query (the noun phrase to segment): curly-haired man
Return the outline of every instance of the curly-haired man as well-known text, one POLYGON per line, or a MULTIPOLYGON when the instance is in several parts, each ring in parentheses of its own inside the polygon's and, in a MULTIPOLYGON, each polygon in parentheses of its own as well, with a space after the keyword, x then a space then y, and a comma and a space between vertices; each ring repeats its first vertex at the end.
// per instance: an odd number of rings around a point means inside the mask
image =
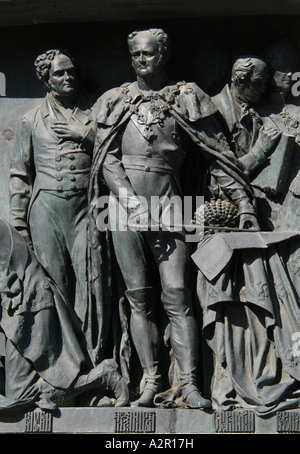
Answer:
POLYGON ((10 222, 19 231, 32 246, 38 259, 75 310, 81 320, 84 316, 86 297, 86 247, 86 224, 87 198, 86 191, 89 177, 94 139, 94 125, 87 119, 90 111, 86 103, 79 94, 77 73, 72 59, 61 51, 54 49, 46 52, 37 57, 35 64, 37 75, 47 88, 48 93, 40 106, 25 114, 19 123, 10 173, 10 222))

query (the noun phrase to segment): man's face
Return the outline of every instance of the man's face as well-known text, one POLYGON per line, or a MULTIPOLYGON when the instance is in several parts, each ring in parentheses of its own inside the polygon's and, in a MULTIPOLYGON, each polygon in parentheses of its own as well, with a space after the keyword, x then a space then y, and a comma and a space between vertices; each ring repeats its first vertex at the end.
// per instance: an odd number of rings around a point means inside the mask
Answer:
POLYGON ((48 85, 49 89, 57 95, 61 97, 68 97, 72 96, 76 94, 77 86, 77 81, 75 68, 70 58, 62 54, 55 57, 52 62, 49 72, 48 85))
POLYGON ((134 38, 132 43, 131 52, 132 65, 137 75, 138 76, 144 79, 150 78, 160 73, 164 65, 162 56, 159 49, 159 46, 155 37, 151 33, 145 32, 146 33, 141 33, 134 38))
POLYGON ((240 89, 241 95, 245 101, 251 104, 257 103, 265 92, 266 88, 266 82, 268 78, 268 74, 267 69, 265 65, 259 63, 255 66, 252 74, 250 79, 245 81, 240 89))
POLYGON ((282 64, 277 67, 272 76, 272 84, 276 89, 282 93, 289 93, 292 87, 293 81, 292 82, 293 66, 291 65, 286 64, 282 64))

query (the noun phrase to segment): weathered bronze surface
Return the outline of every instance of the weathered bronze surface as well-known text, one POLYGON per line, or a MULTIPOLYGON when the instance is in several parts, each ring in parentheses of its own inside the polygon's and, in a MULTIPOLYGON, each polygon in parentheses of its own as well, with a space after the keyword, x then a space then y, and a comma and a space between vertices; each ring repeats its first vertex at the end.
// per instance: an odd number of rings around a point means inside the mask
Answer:
MULTIPOLYGON (((298 38, 294 17, 270 17, 264 30, 261 26, 268 16, 194 19, 187 4, 185 18, 171 22, 162 18, 153 26, 148 21, 80 24, 70 17, 59 27, 56 15, 48 16, 53 25, 1 29, 9 44, 0 57, 6 88, 0 103, 1 177, 0 330, 0 432, 70 432, 69 411, 74 412, 74 432, 139 433, 299 433, 300 383, 300 286, 299 274, 300 198, 300 125, 298 38), (87 423, 94 408, 105 423, 101 429, 87 423), (16 68, 23 70, 22 78, 15 73, 16 68), (23 41, 23 56, 17 46, 23 41), (276 33, 281 20, 281 37, 276 33), (86 421, 80 425, 80 412, 86 421)), ((116 20, 113 7, 106 19, 116 20)), ((37 16, 43 21, 42 12, 36 7, 37 16)), ((131 10, 131 20, 138 18, 131 10)))

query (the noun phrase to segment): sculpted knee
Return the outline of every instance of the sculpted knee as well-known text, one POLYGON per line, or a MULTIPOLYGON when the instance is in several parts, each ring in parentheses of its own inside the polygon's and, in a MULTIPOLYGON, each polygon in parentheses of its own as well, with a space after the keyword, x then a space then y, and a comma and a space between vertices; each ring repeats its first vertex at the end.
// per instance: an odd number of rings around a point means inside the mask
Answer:
POLYGON ((134 289, 126 290, 125 294, 129 302, 131 309, 134 313, 143 313, 149 315, 152 313, 155 302, 157 298, 157 294, 156 290, 152 287, 145 287, 139 288, 134 289))

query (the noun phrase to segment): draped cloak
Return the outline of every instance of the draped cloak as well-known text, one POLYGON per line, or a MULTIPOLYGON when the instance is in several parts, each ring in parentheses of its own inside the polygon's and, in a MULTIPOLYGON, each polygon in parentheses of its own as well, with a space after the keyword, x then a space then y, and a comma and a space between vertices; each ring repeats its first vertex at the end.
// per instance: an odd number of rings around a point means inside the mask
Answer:
MULTIPOLYGON (((0 326, 6 337, 7 346, 5 360, 5 396, 0 394, 0 410, 14 408, 32 404, 37 398, 41 390, 41 383, 47 386, 65 390, 69 388, 83 370, 90 368, 88 356, 86 352, 79 321, 74 311, 65 301, 54 283, 48 276, 19 232, 0 217, 1 246, 0 251, 0 326)), ((3 382, 0 388, 4 389, 3 382)))
MULTIPOLYGON (((115 262, 111 245, 109 231, 104 232, 99 230, 97 226, 97 217, 100 212, 99 198, 109 192, 101 176, 103 163, 110 148, 116 139, 121 136, 123 130, 137 106, 142 100, 142 95, 135 82, 125 84, 120 87, 110 90, 100 97, 92 109, 91 120, 98 124, 98 131, 96 136, 89 190, 89 220, 88 237, 89 247, 88 251, 89 271, 91 276, 89 288, 91 315, 93 310, 98 313, 100 322, 98 336, 90 340, 96 356, 100 355, 108 339, 108 320, 111 320, 110 329, 114 336, 110 341, 116 358, 119 362, 124 378, 130 381, 129 375, 130 347, 128 325, 128 319, 124 305, 124 286, 115 262), (101 273, 101 269, 105 272, 101 287, 93 274, 101 273)), ((199 151, 193 164, 193 170, 201 168, 199 164, 204 155, 213 165, 213 175, 224 193, 236 203, 243 199, 243 206, 239 209, 248 213, 254 213, 252 191, 246 177, 240 169, 236 159, 228 145, 216 118, 216 109, 208 96, 194 83, 179 82, 165 87, 160 93, 169 106, 168 112, 187 135, 191 138, 193 143, 199 151)), ((199 182, 195 181, 194 191, 199 182)), ((199 173, 196 180, 201 178, 199 173)))

